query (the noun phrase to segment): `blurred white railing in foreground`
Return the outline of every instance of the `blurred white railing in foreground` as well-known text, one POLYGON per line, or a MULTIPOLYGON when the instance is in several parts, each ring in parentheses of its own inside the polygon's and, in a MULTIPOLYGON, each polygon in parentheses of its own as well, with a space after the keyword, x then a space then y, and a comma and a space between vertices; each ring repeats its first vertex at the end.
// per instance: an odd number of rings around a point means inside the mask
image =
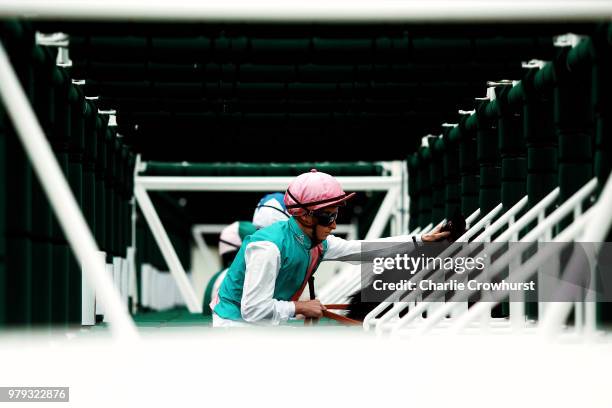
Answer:
MULTIPOLYGON (((539 279, 543 278, 542 270, 559 269, 558 259, 564 243, 579 242, 599 243, 604 240, 612 222, 612 177, 610 177, 595 204, 585 211, 583 206, 595 196, 598 180, 592 179, 571 197, 551 212, 559 194, 559 188, 555 189, 515 221, 516 216, 522 212, 527 202, 526 196, 498 217, 501 208, 501 204, 472 227, 461 240, 465 242, 486 224, 484 231, 470 242, 491 242, 491 237, 503 230, 493 241, 498 243, 517 242, 525 243, 538 242, 560 243, 556 246, 542 246, 540 250, 533 253, 525 253, 525 246, 500 246, 505 251, 475 279, 489 282, 503 272, 508 270, 510 282, 523 282, 533 278, 536 273, 540 273, 539 279), (574 222, 559 231, 559 223, 571 214, 574 222), (519 240, 519 233, 536 221, 536 225, 519 240)), ((491 309, 509 297, 509 291, 498 290, 485 301, 479 301, 467 310, 467 300, 476 290, 465 290, 458 292, 447 302, 434 301, 448 292, 442 290, 436 291, 415 304, 422 292, 418 289, 407 294, 398 291, 368 314, 364 322, 365 330, 375 329, 379 335, 389 333, 393 336, 417 338, 427 333, 460 333, 464 331, 481 334, 491 331, 495 333, 521 333, 539 326, 526 321, 523 297, 510 294, 510 318, 491 318, 491 309), (398 317, 407 307, 408 312, 398 317), (427 318, 422 317, 427 310, 427 318)), ((586 298, 573 302, 539 302, 540 332, 550 337, 562 332, 567 317, 574 309, 574 333, 591 335, 596 327, 594 275, 590 285, 586 298)), ((444 279, 444 271, 423 269, 411 278, 414 282, 424 278, 433 280, 444 279)), ((455 249, 453 254, 452 246, 438 256, 465 256, 472 253, 469 248, 455 249)), ((601 245, 594 245, 595 253, 601 245)), ((590 254, 593 258, 597 253, 590 254)), ((484 253, 480 251, 475 256, 484 253)))

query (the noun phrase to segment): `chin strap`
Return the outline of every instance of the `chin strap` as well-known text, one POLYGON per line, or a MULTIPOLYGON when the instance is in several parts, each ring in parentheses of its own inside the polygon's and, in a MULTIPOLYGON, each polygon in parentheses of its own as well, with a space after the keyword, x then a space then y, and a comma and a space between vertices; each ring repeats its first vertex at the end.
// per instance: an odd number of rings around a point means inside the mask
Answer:
MULTIPOLYGON (((319 224, 315 221, 314 225, 311 227, 305 226, 312 229, 312 231, 308 236, 311 242, 311 246, 310 248, 311 250, 316 247, 322 243, 323 242, 319 240, 316 235, 316 228, 317 228, 319 224)), ((298 218, 298 222, 303 225, 305 225, 299 220, 298 218)))
POLYGON ((318 226, 318 222, 316 222, 312 228, 312 232, 310 237, 311 243, 311 249, 314 248, 322 243, 322 241, 321 241, 317 238, 316 229, 318 226))

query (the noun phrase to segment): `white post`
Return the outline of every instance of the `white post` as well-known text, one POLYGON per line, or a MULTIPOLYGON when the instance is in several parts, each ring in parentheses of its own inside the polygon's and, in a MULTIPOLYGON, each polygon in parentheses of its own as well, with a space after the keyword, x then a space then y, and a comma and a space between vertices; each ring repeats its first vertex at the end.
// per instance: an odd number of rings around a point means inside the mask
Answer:
POLYGON ((111 328, 114 336, 123 340, 133 340, 138 338, 136 327, 127 312, 121 306, 121 301, 118 293, 99 262, 98 247, 46 138, 13 69, 3 46, 0 43, 0 94, 10 118, 55 213, 67 239, 82 269, 87 274, 87 280, 95 289, 107 313, 113 317, 111 328))
MULTIPOLYGON (((88 272, 82 272, 83 277, 82 280, 82 310, 81 314, 82 318, 82 325, 87 326, 93 326, 96 322, 96 300, 95 291, 91 284, 87 280, 88 272)), ((105 262, 106 256, 105 252, 99 252, 98 261, 101 267, 105 268, 105 262)))
POLYGON ((136 271, 135 252, 134 247, 128 247, 127 252, 128 276, 128 300, 130 296, 132 299, 132 309, 129 311, 132 313, 136 313, 137 309, 137 305, 139 301, 138 292, 136 271))

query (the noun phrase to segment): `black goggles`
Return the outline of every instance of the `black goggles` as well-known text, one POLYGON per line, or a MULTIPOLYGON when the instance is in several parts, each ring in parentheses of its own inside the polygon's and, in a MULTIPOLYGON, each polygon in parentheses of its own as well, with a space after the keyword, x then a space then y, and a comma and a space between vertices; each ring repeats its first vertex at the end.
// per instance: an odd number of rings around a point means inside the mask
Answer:
POLYGON ((313 216, 317 221, 318 225, 325 226, 329 226, 334 223, 337 219, 338 215, 338 211, 334 211, 336 212, 313 212, 313 216))

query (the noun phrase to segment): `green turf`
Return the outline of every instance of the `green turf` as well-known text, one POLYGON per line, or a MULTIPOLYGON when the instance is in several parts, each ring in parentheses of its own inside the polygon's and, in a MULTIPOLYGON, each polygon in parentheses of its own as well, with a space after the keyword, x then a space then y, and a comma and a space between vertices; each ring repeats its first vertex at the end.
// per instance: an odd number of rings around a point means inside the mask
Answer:
MULTIPOLYGON (((177 308, 165 311, 138 313, 133 316, 135 322, 138 327, 184 326, 211 327, 212 320, 212 316, 207 316, 197 313, 191 313, 185 308, 177 308)), ((335 320, 324 318, 318 321, 318 325, 323 326, 340 326, 335 320)), ((284 325, 295 326, 304 326, 304 320, 290 320, 284 325)))

